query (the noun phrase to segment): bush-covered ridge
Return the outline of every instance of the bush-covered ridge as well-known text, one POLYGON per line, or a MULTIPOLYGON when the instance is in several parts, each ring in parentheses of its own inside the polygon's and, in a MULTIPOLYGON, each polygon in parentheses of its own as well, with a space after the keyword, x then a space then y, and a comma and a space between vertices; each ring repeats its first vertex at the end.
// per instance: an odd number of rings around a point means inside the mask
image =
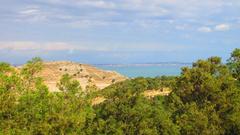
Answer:
POLYGON ((87 91, 83 92, 78 81, 77 81, 70 75, 64 75, 58 83, 58 87, 63 92, 50 92, 43 82, 41 78, 35 76, 42 68, 42 61, 38 58, 29 61, 19 72, 6 63, 0 63, 0 134, 103 134, 144 134, 148 135, 161 134, 167 134, 171 135, 178 134, 188 135, 197 134, 212 134, 216 135, 227 134, 240 134, 240 49, 235 49, 231 55, 227 64, 223 64, 220 57, 212 57, 206 60, 199 60, 193 63, 192 67, 184 67, 180 76, 176 77, 138 78, 114 84, 101 91, 95 91, 96 87, 92 86, 87 86, 87 91), (143 92, 147 90, 160 89, 169 87, 172 91, 169 96, 158 96, 151 98, 145 97, 143 92), (106 100, 100 104, 92 105, 92 99, 103 95, 106 100))

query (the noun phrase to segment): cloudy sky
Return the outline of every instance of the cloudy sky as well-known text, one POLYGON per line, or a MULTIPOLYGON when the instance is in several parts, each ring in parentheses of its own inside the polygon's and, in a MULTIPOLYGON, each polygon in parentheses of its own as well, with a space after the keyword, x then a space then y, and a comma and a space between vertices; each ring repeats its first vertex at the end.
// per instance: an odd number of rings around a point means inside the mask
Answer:
POLYGON ((191 62, 199 58, 205 58, 216 55, 221 57, 225 60, 229 57, 229 53, 235 48, 240 48, 240 0, 0 0, 0 29, 1 33, 0 40, 0 61, 6 61, 15 64, 20 64, 35 56, 39 56, 46 60, 69 60, 86 63, 133 63, 177 61, 178 62, 191 62))

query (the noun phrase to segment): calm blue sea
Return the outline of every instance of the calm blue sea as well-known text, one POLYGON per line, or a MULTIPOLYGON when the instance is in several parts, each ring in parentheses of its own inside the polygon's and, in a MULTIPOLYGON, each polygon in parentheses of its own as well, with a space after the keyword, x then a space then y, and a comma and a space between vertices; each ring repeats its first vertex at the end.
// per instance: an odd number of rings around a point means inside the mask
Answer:
POLYGON ((96 67, 106 70, 109 70, 116 71, 119 73, 131 78, 140 77, 153 77, 165 75, 169 76, 174 75, 172 76, 180 75, 181 71, 181 67, 187 66, 191 66, 188 64, 144 64, 146 65, 140 64, 142 65, 96 65, 96 67))

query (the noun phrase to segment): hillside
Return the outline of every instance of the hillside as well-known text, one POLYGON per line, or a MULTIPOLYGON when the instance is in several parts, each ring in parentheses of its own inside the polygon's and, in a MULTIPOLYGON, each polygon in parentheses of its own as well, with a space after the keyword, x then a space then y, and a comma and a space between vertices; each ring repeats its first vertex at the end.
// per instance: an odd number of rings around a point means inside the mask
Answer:
POLYGON ((44 62, 43 66, 43 70, 37 75, 44 79, 44 81, 51 91, 58 91, 57 87, 56 86, 57 83, 60 79, 62 75, 67 74, 72 75, 75 79, 79 81, 83 89, 89 84, 94 84, 100 89, 102 89, 108 86, 113 83, 122 81, 127 79, 128 78, 116 72, 112 71, 107 71, 99 69, 90 65, 77 63, 66 61, 60 61, 58 62, 44 62))

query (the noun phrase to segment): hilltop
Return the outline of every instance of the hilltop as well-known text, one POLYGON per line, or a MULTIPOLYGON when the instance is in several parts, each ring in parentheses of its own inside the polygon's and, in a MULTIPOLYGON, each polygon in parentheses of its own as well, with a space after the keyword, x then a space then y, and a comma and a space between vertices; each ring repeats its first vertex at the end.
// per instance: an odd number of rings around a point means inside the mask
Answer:
POLYGON ((73 76, 74 79, 79 81, 83 90, 85 89, 88 84, 95 85, 100 89, 102 89, 114 83, 126 80, 128 78, 114 71, 108 71, 96 68, 96 67, 90 65, 67 61, 58 61, 56 62, 44 62, 42 71, 37 76, 42 77, 45 83, 49 88, 50 91, 58 91, 58 89, 56 86, 57 83, 64 74, 68 74, 73 76))

